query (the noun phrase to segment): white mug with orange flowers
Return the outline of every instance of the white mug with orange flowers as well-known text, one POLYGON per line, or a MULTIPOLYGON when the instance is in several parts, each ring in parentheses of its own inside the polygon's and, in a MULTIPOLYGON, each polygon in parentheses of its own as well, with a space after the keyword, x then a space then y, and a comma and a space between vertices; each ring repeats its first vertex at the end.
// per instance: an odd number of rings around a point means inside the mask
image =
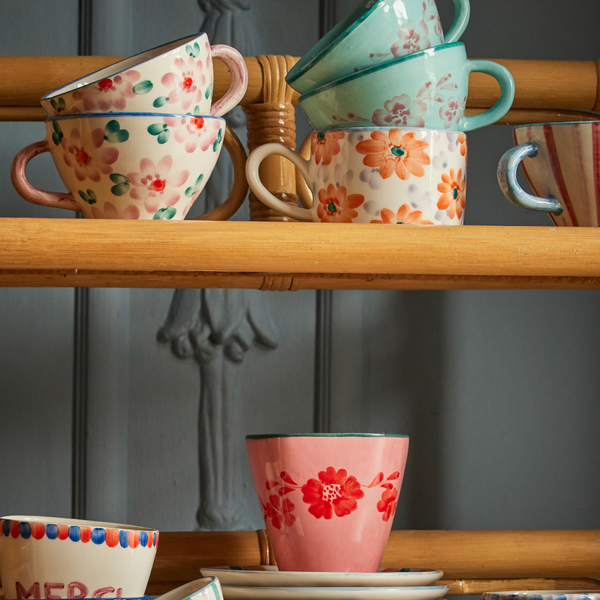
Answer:
POLYGON ((353 128, 312 134, 310 160, 307 160, 280 144, 266 144, 257 148, 250 154, 246 169, 248 181, 254 194, 269 207, 293 219, 318 222, 429 225, 463 225, 466 194, 466 176, 467 148, 466 135, 460 132, 407 127, 403 128, 353 128), (259 166, 266 157, 274 154, 288 158, 305 178, 313 196, 313 206, 308 209, 285 204, 268 191, 260 180, 259 166))

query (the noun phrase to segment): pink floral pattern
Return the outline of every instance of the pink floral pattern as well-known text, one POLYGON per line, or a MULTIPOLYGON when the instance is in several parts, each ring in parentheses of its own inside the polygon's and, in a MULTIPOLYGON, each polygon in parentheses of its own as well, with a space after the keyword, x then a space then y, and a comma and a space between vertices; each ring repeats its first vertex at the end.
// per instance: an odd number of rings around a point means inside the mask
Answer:
POLYGON ((422 50, 432 47, 429 38, 429 30, 424 20, 417 23, 413 20, 407 20, 397 33, 399 40, 391 46, 391 52, 396 58, 422 50))
POLYGON ((401 96, 397 96, 385 102, 383 109, 379 109, 375 111, 372 118, 372 122, 379 126, 393 127, 402 126, 409 126, 424 127, 425 123, 423 117, 427 113, 428 107, 426 103, 419 99, 412 100, 408 94, 402 94, 401 96))
POLYGON ((451 96, 439 110, 439 117, 443 120, 445 129, 449 128, 454 124, 458 124, 464 115, 464 112, 466 104, 466 98, 463 98, 451 96))
POLYGON ((214 145, 219 135, 220 123, 217 119, 206 119, 201 116, 196 116, 192 118, 184 117, 165 117, 163 120, 166 125, 175 129, 174 137, 177 142, 183 144, 186 152, 193 153, 199 145, 203 152, 214 145))
POLYGON ((150 213, 155 213, 161 205, 174 206, 180 200, 181 195, 178 189, 186 183, 190 174, 187 170, 171 173, 173 162, 171 155, 166 155, 155 165, 148 157, 140 160, 140 172, 126 174, 131 186, 129 194, 132 199, 144 201, 145 208, 150 213))
POLYGON ((444 37, 442 26, 435 0, 423 0, 423 21, 434 33, 437 37, 440 43, 443 43, 444 37))
POLYGON ((111 166, 118 159, 119 151, 116 147, 105 145, 104 130, 100 128, 95 129, 86 135, 82 136, 78 128, 74 128, 67 137, 63 136, 61 140, 61 146, 64 152, 63 159, 67 166, 74 169, 76 177, 80 182, 89 179, 94 182, 99 182, 102 174, 110 174, 113 170, 111 166))
POLYGON ((112 78, 107 78, 95 83, 81 88, 73 92, 73 99, 77 101, 82 101, 83 105, 83 112, 92 112, 98 110, 103 112, 114 111, 124 111, 127 105, 127 100, 136 96, 134 89, 134 85, 140 80, 141 76, 139 72, 135 70, 129 70, 121 75, 117 75, 112 78))
POLYGON ((172 104, 181 100, 183 111, 187 110, 193 104, 198 104, 202 98, 205 90, 206 80, 202 60, 197 60, 192 56, 188 56, 186 59, 180 58, 175 59, 172 70, 161 77, 161 83, 168 89, 167 96, 168 98, 167 103, 172 104))

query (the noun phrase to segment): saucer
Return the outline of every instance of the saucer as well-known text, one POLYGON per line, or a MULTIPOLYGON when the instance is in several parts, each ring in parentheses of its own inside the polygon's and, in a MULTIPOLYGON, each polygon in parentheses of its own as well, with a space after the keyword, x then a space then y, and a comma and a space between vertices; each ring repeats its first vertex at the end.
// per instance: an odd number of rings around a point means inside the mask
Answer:
POLYGON ((439 580, 444 572, 437 570, 386 568, 380 568, 378 572, 372 573, 340 573, 279 571, 277 566, 225 566, 199 569, 204 576, 214 576, 218 577, 222 585, 230 586, 295 587, 359 587, 363 586, 376 587, 390 587, 427 586, 439 580))
POLYGON ((448 590, 448 586, 401 587, 268 587, 222 586, 223 593, 225 600, 437 600, 445 595, 448 590))

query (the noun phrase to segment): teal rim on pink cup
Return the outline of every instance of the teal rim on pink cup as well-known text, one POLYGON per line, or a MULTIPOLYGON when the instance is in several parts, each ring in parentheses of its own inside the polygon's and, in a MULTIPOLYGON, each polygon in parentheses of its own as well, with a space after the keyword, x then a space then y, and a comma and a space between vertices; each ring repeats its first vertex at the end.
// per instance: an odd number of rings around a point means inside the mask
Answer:
POLYGON ((280 571, 311 571, 369 573, 378 570, 396 510, 408 452, 409 438, 404 435, 342 433, 338 434, 306 434, 252 435, 246 437, 246 445, 253 479, 269 537, 280 571))
POLYGON ((357 8, 333 28, 299 60, 286 77, 287 83, 302 94, 330 82, 362 69, 441 44, 459 40, 468 24, 470 15, 470 0, 454 0, 455 18, 448 32, 444 35, 435 0, 404 0, 400 3, 395 0, 363 0, 357 8))

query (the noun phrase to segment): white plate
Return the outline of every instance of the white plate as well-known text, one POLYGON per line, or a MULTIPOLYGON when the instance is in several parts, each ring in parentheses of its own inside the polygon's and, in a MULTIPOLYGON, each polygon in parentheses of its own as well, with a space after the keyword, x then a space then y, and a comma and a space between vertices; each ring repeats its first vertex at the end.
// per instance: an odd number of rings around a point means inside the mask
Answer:
POLYGON ((448 586, 408 587, 396 587, 392 588, 386 587, 256 587, 222 586, 223 593, 225 600, 436 600, 443 597, 448 591, 448 586))
POLYGON ((218 577, 222 585, 252 587, 256 586, 269 587, 359 587, 363 586, 374 587, 390 587, 427 586, 439 580, 444 575, 442 571, 419 569, 397 569, 383 568, 375 573, 338 573, 316 572, 280 572, 277 566, 251 566, 249 567, 223 567, 201 568, 201 573, 205 576, 214 576, 218 577))

